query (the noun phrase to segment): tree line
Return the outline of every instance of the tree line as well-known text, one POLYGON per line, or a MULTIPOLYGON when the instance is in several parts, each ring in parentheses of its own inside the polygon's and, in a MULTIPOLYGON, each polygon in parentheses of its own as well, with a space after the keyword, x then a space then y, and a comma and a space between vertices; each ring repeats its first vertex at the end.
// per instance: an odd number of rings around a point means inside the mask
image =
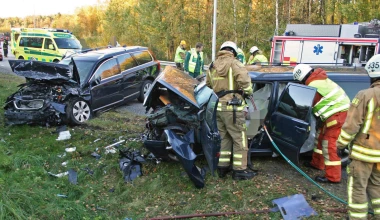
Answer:
MULTIPOLYGON (((177 46, 182 39, 188 43, 188 49, 195 46, 196 42, 201 42, 205 45, 204 49, 206 62, 210 62, 211 55, 212 33, 213 0, 108 0, 95 5, 78 8, 73 15, 58 14, 46 16, 28 16, 24 18, 15 17, 7 18, 0 18, 0 32, 9 32, 11 27, 44 27, 69 29, 81 42, 84 47, 96 47, 105 46, 115 38, 121 45, 139 45, 149 47, 160 60, 172 60, 177 46)), ((269 54, 271 46, 270 38, 276 33, 276 17, 278 20, 278 34, 282 35, 288 23, 333 24, 351 23, 356 21, 361 22, 367 22, 375 18, 380 18, 380 0, 275 0, 271 1, 265 0, 218 0, 217 23, 217 47, 227 40, 236 41, 238 45, 248 55, 249 48, 255 45, 259 47, 265 54, 269 54), (278 13, 276 13, 276 4, 277 3, 278 13)))

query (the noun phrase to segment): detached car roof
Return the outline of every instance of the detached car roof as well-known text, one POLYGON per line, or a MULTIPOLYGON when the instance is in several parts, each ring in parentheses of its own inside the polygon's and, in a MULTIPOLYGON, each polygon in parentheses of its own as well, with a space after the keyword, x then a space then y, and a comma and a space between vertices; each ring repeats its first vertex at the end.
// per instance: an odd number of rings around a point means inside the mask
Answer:
POLYGON ((131 46, 127 47, 117 47, 95 50, 80 52, 74 56, 76 60, 80 60, 95 61, 100 59, 113 57, 113 56, 125 53, 126 52, 133 52, 147 50, 149 49, 146 47, 134 46, 131 46))

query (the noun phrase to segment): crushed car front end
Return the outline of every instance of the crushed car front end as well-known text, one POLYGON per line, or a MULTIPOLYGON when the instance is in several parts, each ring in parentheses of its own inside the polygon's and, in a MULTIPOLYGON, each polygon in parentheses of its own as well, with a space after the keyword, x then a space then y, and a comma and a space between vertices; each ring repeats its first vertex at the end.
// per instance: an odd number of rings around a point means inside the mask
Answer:
POLYGON ((26 78, 26 83, 19 85, 19 90, 7 98, 4 108, 5 110, 5 121, 7 125, 26 124, 53 125, 62 123, 65 119, 66 102, 69 97, 74 96, 78 96, 80 93, 80 89, 77 82, 71 79, 72 75, 70 68, 66 65, 51 63, 47 63, 35 61, 9 61, 13 72, 26 78))

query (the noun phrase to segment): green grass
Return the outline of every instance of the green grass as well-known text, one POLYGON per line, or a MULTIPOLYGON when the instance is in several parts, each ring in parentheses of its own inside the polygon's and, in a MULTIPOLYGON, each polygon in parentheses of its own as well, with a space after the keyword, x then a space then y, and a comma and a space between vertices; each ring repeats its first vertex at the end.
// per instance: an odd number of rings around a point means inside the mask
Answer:
MULTIPOLYGON (((104 147, 118 140, 138 137, 144 128, 144 118, 128 113, 119 113, 112 111, 99 115, 84 126, 70 127, 72 138, 66 141, 55 141, 58 136, 54 128, 27 125, 6 127, 3 122, 4 110, 0 109, 0 219, 123 219, 128 218, 141 219, 150 217, 199 213, 256 210, 271 208, 273 199, 299 193, 304 193, 309 202, 320 215, 310 219, 335 219, 344 216, 322 211, 325 209, 342 206, 321 194, 282 160, 274 160, 270 158, 254 159, 255 166, 261 170, 260 175, 251 181, 233 181, 230 176, 226 179, 220 179, 207 174, 205 189, 196 189, 188 178, 182 175, 183 169, 176 163, 146 164, 143 169, 144 176, 138 178, 131 184, 124 183, 121 173, 118 169, 118 154, 104 154, 104 147), (67 177, 57 178, 49 176, 46 172, 59 173, 64 172, 71 168, 78 170, 78 185, 69 184, 67 177), (77 147, 76 153, 67 153, 64 158, 57 157, 65 152, 65 147, 77 147), (103 156, 97 161, 90 154, 96 150, 103 156), (321 201, 311 201, 311 194, 320 195, 321 201), (276 172, 276 166, 285 168, 286 173, 276 172), (88 168, 94 171, 93 175, 88 175, 84 168, 88 168), (57 194, 67 195, 69 198, 60 198, 57 194), (60 164, 67 161, 68 165, 64 167, 60 164), (102 139, 94 143, 98 138, 102 139), (101 206, 102 210, 96 208, 101 206), (288 174, 293 176, 288 178, 288 174)), ((17 90, 16 86, 25 80, 11 75, 0 74, 0 102, 4 103, 7 96, 17 90)), ((227 216, 217 219, 281 219, 280 213, 237 216, 227 216)), ((128 142, 122 147, 142 148, 142 142, 128 142)), ((341 191, 337 191, 340 196, 345 196, 341 191)))

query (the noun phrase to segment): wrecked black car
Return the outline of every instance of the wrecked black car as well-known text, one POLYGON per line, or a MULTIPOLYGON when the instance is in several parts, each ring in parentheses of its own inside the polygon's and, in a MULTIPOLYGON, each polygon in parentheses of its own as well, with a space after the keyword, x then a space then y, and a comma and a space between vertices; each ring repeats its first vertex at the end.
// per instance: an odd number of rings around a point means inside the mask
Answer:
POLYGON ((143 101, 146 93, 160 70, 160 64, 145 47, 128 47, 124 48, 111 48, 81 53, 61 61, 63 63, 50 63, 35 61, 14 60, 9 62, 14 73, 26 78, 26 83, 22 84, 17 92, 8 97, 5 104, 5 118, 7 124, 58 124, 63 123, 82 124, 89 120, 95 112, 104 111, 133 99, 143 101))
POLYGON ((220 149, 220 136, 217 129, 216 120, 216 107, 218 102, 218 98, 216 94, 202 82, 202 83, 181 71, 175 68, 168 66, 156 79, 147 94, 144 105, 149 113, 146 126, 148 130, 144 146, 158 158, 170 160, 180 161, 189 177, 198 189, 204 187, 204 180, 205 170, 201 169, 195 165, 195 161, 200 154, 205 155, 210 171, 214 173, 219 159, 220 149))

